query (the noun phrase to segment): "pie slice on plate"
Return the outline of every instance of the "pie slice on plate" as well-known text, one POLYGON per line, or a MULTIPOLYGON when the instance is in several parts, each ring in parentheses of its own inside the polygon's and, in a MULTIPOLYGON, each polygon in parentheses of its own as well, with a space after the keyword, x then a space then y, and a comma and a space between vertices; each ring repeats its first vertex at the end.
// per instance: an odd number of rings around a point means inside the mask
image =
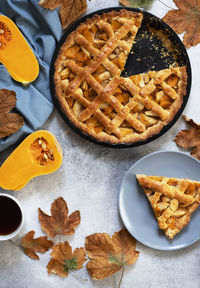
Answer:
POLYGON ((157 71, 150 71, 146 73, 131 76, 126 78, 120 76, 123 70, 135 38, 137 32, 142 22, 143 14, 122 9, 119 11, 113 11, 100 15, 96 15, 88 19, 74 30, 67 38, 60 50, 58 57, 55 63, 55 72, 54 77, 56 96, 63 112, 73 124, 83 132, 99 141, 115 144, 130 143, 145 140, 158 132, 173 119, 183 102, 183 98, 186 93, 187 78, 186 67, 169 67, 168 69, 157 71))
POLYGON ((136 174, 137 179, 143 188, 146 195, 152 207, 160 229, 164 230, 166 236, 172 239, 176 234, 182 230, 184 226, 188 224, 190 220, 191 214, 196 210, 200 203, 200 182, 195 181, 187 179, 172 178, 168 178, 163 176, 149 176, 142 174, 136 174))

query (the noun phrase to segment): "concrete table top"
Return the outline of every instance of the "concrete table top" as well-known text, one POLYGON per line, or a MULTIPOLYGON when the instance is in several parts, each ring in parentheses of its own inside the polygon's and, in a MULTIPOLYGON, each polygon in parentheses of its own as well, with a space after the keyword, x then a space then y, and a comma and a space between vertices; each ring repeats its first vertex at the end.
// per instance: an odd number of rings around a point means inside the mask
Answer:
MULTIPOLYGON (((44 234, 38 221, 37 212, 38 207, 50 214, 50 205, 57 197, 62 196, 68 203, 69 211, 80 210, 81 214, 81 223, 73 236, 64 236, 61 240, 68 240, 73 248, 84 246, 85 237, 96 232, 105 232, 111 235, 123 227, 118 210, 118 197, 120 185, 124 175, 136 160, 152 152, 161 150, 180 151, 173 140, 178 131, 186 127, 181 117, 176 123, 165 135, 154 141, 138 148, 120 149, 114 149, 95 145, 83 139, 70 129, 55 110, 48 121, 42 128, 50 131, 55 134, 61 144, 64 154, 63 166, 53 174, 39 177, 32 180, 19 192, 8 191, 21 202, 24 211, 25 221, 23 228, 19 235, 12 240, 19 243, 22 236, 31 230, 36 230, 36 238, 44 234)), ((126 288, 136 287, 141 288, 200 288, 200 240, 193 245, 180 251, 166 252, 153 250, 137 242, 137 250, 141 251, 138 261, 132 266, 126 267, 121 287, 126 288)), ((0 288, 42 288, 46 287, 51 288, 58 287, 62 288, 103 287, 109 288, 118 286, 121 271, 102 281, 91 280, 85 268, 75 273, 82 278, 88 280, 86 284, 77 279, 71 274, 66 278, 47 274, 46 266, 50 258, 49 252, 40 255, 40 261, 35 261, 29 258, 19 249, 9 242, 0 242, 0 288)), ((193 76, 191 94, 184 113, 200 123, 200 99, 199 95, 200 87, 199 75, 200 59, 200 44, 188 50, 191 63, 193 76)), ((118 6, 118 0, 105 1, 101 0, 88 1, 88 8, 87 13, 106 7, 118 6)), ((159 17, 163 17, 169 9, 159 1, 155 0, 149 11, 159 17)), ((14 148, 10 148, 0 154, 0 159, 2 163, 14 148)), ((175 7, 173 1, 163 0, 168 6, 175 7)))

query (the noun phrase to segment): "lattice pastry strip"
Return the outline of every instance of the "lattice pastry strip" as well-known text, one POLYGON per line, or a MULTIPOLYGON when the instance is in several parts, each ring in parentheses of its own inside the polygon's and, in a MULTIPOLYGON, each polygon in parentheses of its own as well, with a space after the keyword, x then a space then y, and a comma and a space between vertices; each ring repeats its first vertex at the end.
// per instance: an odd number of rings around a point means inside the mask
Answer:
POLYGON ((200 182, 195 181, 187 179, 169 178, 165 177, 153 176, 149 176, 141 174, 137 174, 136 177, 140 184, 143 188, 146 195, 152 207, 160 229, 164 230, 166 236, 168 236, 171 240, 190 220, 191 215, 196 209, 200 203, 200 182))
MULTIPOLYGON (((77 35, 75 39, 75 42, 82 45, 82 46, 85 50, 83 51, 87 51, 88 54, 89 52, 89 57, 98 55, 99 51, 98 49, 97 49, 91 44, 81 35, 77 35)), ((120 76, 121 72, 121 71, 117 66, 107 59, 105 59, 102 63, 103 66, 111 73, 113 77, 116 76, 120 76)), ((69 60, 66 60, 64 64, 66 66, 68 66, 69 60)))
POLYGON ((175 89, 172 87, 177 85, 178 79, 179 78, 181 78, 181 71, 177 68, 172 67, 169 69, 161 70, 156 73, 156 71, 150 71, 148 74, 148 75, 151 80, 145 85, 142 88, 140 92, 141 96, 145 97, 149 95, 155 90, 157 86, 160 86, 166 94, 174 100, 177 99, 178 96, 175 89), (166 81, 172 74, 178 77, 171 80, 172 82, 175 81, 173 84, 173 85, 169 85, 166 81))

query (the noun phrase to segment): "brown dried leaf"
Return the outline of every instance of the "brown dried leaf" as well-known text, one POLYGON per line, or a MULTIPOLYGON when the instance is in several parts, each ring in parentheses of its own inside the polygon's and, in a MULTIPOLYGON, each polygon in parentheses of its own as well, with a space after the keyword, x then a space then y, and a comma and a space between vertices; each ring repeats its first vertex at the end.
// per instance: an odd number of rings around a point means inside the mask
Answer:
POLYGON ((5 89, 0 89, 0 113, 5 113, 9 112, 15 107, 16 103, 16 93, 14 91, 5 89))
POLYGON ((185 116, 184 117, 184 118, 188 124, 192 127, 191 129, 187 129, 183 130, 177 134, 174 140, 176 143, 177 144, 183 148, 187 149, 189 148, 193 148, 191 152, 191 155, 196 158, 200 160, 200 124, 195 123, 192 119, 190 119, 185 116))
POLYGON ((124 229, 115 233, 111 238, 108 234, 104 233, 96 233, 87 237, 85 241, 85 248, 88 256, 91 260, 87 264, 87 269, 91 277, 98 280, 106 278, 110 276, 120 270, 125 265, 130 265, 134 263, 137 259, 139 255, 139 252, 135 250, 136 246, 136 240, 124 229))
POLYGON ((80 224, 80 211, 78 210, 74 212, 69 216, 68 215, 68 208, 67 204, 63 198, 61 197, 60 197, 55 200, 51 206, 51 215, 53 216, 50 216, 45 213, 39 208, 38 210, 39 216, 39 220, 42 228, 50 237, 54 237, 57 235, 70 235, 74 234, 75 230, 74 229, 76 226, 80 224))
POLYGON ((59 12, 62 25, 63 29, 68 28, 66 27, 70 24, 86 11, 87 7, 87 3, 86 0, 40 0, 39 3, 39 5, 43 7, 48 9, 53 10, 58 7, 60 7, 60 12, 59 12))
POLYGON ((23 125, 24 121, 23 117, 16 113, 8 113, 15 107, 16 103, 16 94, 14 91, 5 89, 0 89, 0 138, 8 136, 14 133, 20 129, 23 125))
POLYGON ((24 122, 24 121, 23 117, 16 113, 4 113, 0 114, 0 138, 2 138, 10 135, 15 133, 16 132, 23 126, 24 122))
POLYGON ((85 257, 86 255, 85 250, 83 247, 79 248, 76 248, 72 254, 72 247, 70 246, 68 241, 65 242, 61 242, 56 245, 52 248, 53 252, 51 254, 52 257, 50 261, 47 266, 48 272, 48 274, 54 273, 62 277, 68 276, 69 269, 70 270, 78 270, 82 268, 84 263, 87 259, 85 257))
POLYGON ((38 238, 34 239, 33 238, 35 234, 35 231, 30 231, 22 238, 21 243, 22 246, 26 255, 33 259, 39 260, 39 256, 34 252, 37 252, 44 253, 50 249, 54 244, 52 241, 49 240, 48 241, 46 236, 42 236, 38 238))
POLYGON ((184 32, 185 32, 183 39, 183 41, 184 45, 188 48, 192 46, 194 46, 200 43, 200 0, 173 0, 176 5, 178 9, 174 9, 169 11, 165 16, 165 17, 162 19, 174 29, 176 33, 180 34, 184 32))

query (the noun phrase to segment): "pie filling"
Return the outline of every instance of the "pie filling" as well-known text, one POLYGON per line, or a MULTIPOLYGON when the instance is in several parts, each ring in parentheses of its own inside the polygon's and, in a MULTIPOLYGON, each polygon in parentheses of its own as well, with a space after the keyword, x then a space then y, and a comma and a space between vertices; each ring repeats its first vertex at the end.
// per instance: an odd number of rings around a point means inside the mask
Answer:
POLYGON ((83 23, 73 32, 67 38, 56 61, 55 81, 56 93, 62 108, 69 118, 76 126, 96 139, 114 143, 128 143, 146 139, 161 130, 164 125, 171 121, 181 105, 185 90, 187 78, 185 67, 169 67, 169 69, 158 71, 150 71, 146 73, 135 75, 125 78, 120 77, 133 44, 137 32, 142 20, 142 14, 122 10, 119 12, 114 12, 106 13, 100 16, 96 16, 83 23))

